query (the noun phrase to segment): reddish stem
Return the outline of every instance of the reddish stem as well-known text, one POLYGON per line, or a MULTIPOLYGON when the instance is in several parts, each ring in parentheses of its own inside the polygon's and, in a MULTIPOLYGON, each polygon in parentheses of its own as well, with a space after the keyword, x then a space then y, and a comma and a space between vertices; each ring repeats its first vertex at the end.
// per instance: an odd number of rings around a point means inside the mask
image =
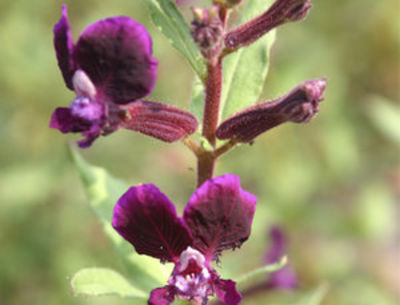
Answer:
POLYGON ((217 127, 219 114, 219 108, 221 95, 222 83, 222 61, 220 57, 214 62, 210 62, 207 64, 208 74, 206 81, 205 96, 206 94, 203 118, 203 127, 202 134, 210 143, 214 148, 216 143, 216 139, 215 132, 217 127))

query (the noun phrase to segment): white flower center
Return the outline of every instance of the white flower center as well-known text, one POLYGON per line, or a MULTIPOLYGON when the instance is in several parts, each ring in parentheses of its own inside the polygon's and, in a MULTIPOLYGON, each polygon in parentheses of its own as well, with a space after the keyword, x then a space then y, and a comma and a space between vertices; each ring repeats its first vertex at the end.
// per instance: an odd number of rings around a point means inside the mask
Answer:
POLYGON ((72 80, 73 85, 75 93, 77 94, 77 97, 87 97, 92 100, 94 100, 96 93, 96 89, 94 85, 86 73, 82 70, 77 70, 74 74, 72 80))

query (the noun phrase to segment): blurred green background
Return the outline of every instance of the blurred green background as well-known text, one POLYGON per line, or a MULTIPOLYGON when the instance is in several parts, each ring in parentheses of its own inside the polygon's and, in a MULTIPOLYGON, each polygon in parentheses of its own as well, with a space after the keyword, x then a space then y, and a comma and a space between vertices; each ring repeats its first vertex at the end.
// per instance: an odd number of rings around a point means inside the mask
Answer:
MULTIPOLYGON (((314 7, 306 21, 279 28, 277 42, 274 47, 271 67, 263 95, 265 99, 279 96, 304 80, 324 76, 328 78, 328 86, 319 116, 307 125, 288 124, 259 137, 253 146, 243 145, 222 158, 217 169, 217 174, 231 172, 241 176, 243 186, 260 197, 251 239, 240 250, 223 255, 220 272, 239 274, 261 265, 263 253, 269 244, 267 231, 271 225, 279 224, 286 228, 290 239, 288 254, 299 275, 301 289, 298 293, 262 292, 244 300, 243 304, 296 304, 293 300, 325 282, 327 291, 321 305, 394 305, 400 297, 400 156, 399 49, 400 45, 399 2, 395 0, 338 0, 334 1, 314 1, 314 7)), ((98 298, 74 297, 69 288, 69 279, 79 268, 96 266, 113 267, 123 273, 112 248, 88 204, 77 173, 68 156, 66 142, 71 138, 48 128, 50 114, 55 107, 69 104, 74 96, 64 85, 55 57, 52 42, 52 27, 61 14, 61 1, 1 0, 0 5, 0 123, 0 303, 8 305, 87 304, 135 304, 131 301, 112 297, 98 298)), ((119 131, 111 136, 98 139, 92 148, 81 152, 89 162, 101 166, 130 183, 153 182, 182 208, 195 188, 194 158, 181 143, 168 145, 132 132, 119 131)), ((150 98, 188 108, 193 75, 188 64, 151 23, 148 13, 140 0, 89 1, 67 1, 74 39, 89 24, 101 18, 116 15, 129 15, 145 25, 153 37, 154 53, 159 61, 159 79, 150 98)))

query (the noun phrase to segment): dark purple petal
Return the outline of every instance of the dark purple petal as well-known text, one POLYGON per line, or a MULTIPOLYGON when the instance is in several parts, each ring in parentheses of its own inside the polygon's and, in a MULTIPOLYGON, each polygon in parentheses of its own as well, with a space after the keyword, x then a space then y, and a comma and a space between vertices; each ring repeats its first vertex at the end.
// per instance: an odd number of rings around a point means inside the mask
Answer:
POLYGON ((223 250, 240 246, 249 237, 256 204, 256 197, 252 194, 245 191, 240 187, 240 178, 231 174, 227 174, 206 181, 196 191, 190 199, 184 211, 184 219, 191 231, 194 241, 194 247, 203 252, 207 259, 216 259, 217 255, 223 250))
POLYGON ((85 131, 90 129, 90 123, 86 120, 73 116, 69 108, 60 107, 55 109, 51 117, 50 122, 50 128, 54 128, 59 130, 63 133, 67 133, 71 132, 73 133, 85 131))
POLYGON ((231 280, 226 280, 220 279, 216 281, 215 286, 215 291, 218 298, 220 300, 226 304, 229 305, 235 305, 239 304, 242 299, 242 297, 236 288, 236 284, 235 282, 231 280))
POLYGON ((322 78, 304 82, 293 89, 286 95, 274 100, 261 103, 243 110, 235 114, 221 123, 216 132, 217 139, 233 139, 240 142, 250 142, 256 137, 262 133, 285 122, 289 121, 297 123, 307 123, 314 117, 319 110, 318 105, 323 99, 322 95, 326 86, 326 80, 322 78))
MULTIPOLYGON (((296 274, 292 266, 288 264, 281 269, 277 271, 270 274, 267 284, 267 288, 274 288, 293 289, 297 288, 298 282, 296 274)), ((276 263, 280 260, 285 253, 286 249, 286 238, 283 230, 279 227, 273 227, 270 231, 271 243, 272 243, 266 254, 265 261, 268 264, 276 263)))
POLYGON ((75 60, 81 69, 84 70, 96 87, 99 98, 103 98, 118 104, 124 104, 143 97, 147 95, 152 91, 156 77, 156 72, 157 62, 152 56, 152 45, 151 38, 143 26, 130 18, 121 16, 101 20, 89 26, 81 35, 74 52, 74 56, 75 60))
POLYGON ((115 230, 135 247, 137 253, 144 254, 167 261, 177 261, 182 251, 192 244, 192 240, 190 234, 182 220, 176 215, 176 211, 174 206, 164 194, 160 192, 158 188, 152 184, 144 184, 136 187, 131 187, 118 201, 114 209, 112 224, 115 230))
POLYGON ((67 6, 63 4, 62 9, 62 15, 58 23, 54 27, 54 45, 58 62, 59 67, 62 73, 66 85, 69 89, 73 90, 72 77, 76 69, 76 66, 73 60, 73 52, 74 46, 72 38, 71 39, 70 29, 67 12, 67 6))
POLYGON ((165 286, 161 288, 157 288, 151 291, 150 298, 148 302, 149 305, 168 305, 174 301, 175 293, 175 288, 172 286, 165 286))
POLYGON ((166 142, 173 142, 181 139, 187 135, 194 133, 198 127, 198 123, 195 117, 190 113, 173 106, 154 102, 144 101, 137 101, 124 107, 128 112, 128 114, 122 123, 122 127, 129 129, 151 136, 166 142))
POLYGON ((85 138, 79 141, 78 142, 79 147, 82 148, 86 148, 90 147, 95 140, 101 135, 102 130, 100 126, 98 125, 92 125, 89 130, 82 132, 82 134, 85 138))

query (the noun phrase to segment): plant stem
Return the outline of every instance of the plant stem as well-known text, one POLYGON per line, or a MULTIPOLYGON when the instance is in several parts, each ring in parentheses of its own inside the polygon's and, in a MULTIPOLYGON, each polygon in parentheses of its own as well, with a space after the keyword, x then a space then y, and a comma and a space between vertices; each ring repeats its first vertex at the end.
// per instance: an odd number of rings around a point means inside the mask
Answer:
POLYGON ((219 115, 219 110, 221 94, 222 84, 222 61, 220 57, 218 57, 215 62, 213 61, 207 63, 208 74, 206 82, 205 93, 205 102, 203 118, 203 127, 202 134, 209 142, 215 148, 216 141, 215 132, 217 127, 219 115))
MULTIPOLYGON (((209 142, 215 150, 216 140, 215 132, 218 124, 221 93, 222 85, 222 60, 219 56, 215 61, 209 61, 207 65, 208 73, 205 90, 205 102, 203 118, 203 127, 202 134, 209 142)), ((206 180, 212 178, 217 157, 211 152, 204 151, 204 153, 197 155, 198 161, 197 186, 199 186, 206 180)))

